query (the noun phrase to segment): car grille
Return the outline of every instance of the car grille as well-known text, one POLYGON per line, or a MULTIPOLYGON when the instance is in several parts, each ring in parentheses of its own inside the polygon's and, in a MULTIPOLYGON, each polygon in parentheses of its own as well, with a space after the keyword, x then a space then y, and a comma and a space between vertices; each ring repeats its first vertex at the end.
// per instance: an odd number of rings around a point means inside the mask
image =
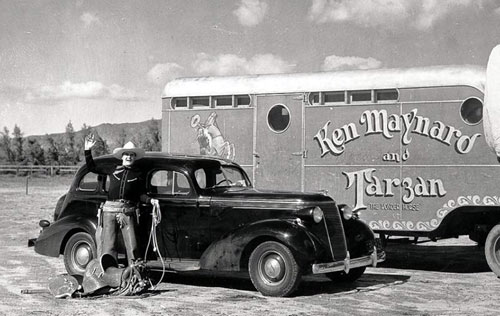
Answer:
POLYGON ((323 210, 324 216, 324 220, 317 224, 311 225, 309 228, 312 233, 318 238, 322 245, 324 252, 317 258, 323 262, 328 262, 344 260, 347 254, 347 242, 345 238, 344 228, 342 222, 339 212, 334 203, 326 203, 317 205, 323 210), (333 252, 333 258, 331 257, 333 252))
POLYGON ((324 213, 325 221, 331 246, 331 250, 329 249, 328 253, 333 252, 333 261, 343 260, 347 254, 347 247, 346 242, 345 235, 342 223, 341 216, 334 204, 329 204, 321 207, 324 213))

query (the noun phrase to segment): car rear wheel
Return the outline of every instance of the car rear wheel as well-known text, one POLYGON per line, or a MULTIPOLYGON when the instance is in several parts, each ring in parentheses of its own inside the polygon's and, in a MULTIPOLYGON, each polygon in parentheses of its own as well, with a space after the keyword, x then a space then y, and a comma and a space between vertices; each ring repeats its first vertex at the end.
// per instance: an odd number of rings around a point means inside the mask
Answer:
POLYGON ((251 280, 257 290, 266 296, 277 296, 279 297, 288 296, 293 293, 299 284, 301 279, 301 275, 300 268, 295 259, 290 249, 284 245, 280 243, 272 241, 268 241, 261 244, 256 247, 250 256, 249 261, 249 272, 251 280))
POLYGON ((489 232, 485 242, 485 248, 484 246, 485 256, 488 264, 491 270, 500 278, 500 225, 496 225, 489 232))
POLYGON ((85 232, 78 232, 71 236, 66 244, 64 251, 64 263, 68 274, 73 275, 83 275, 86 267, 91 260, 95 258, 97 253, 94 239, 91 235, 85 232))
POLYGON ((325 275, 333 281, 338 282, 353 282, 360 278, 362 276, 366 269, 366 267, 357 267, 359 268, 354 268, 352 269, 347 273, 343 271, 339 272, 335 272, 327 273, 325 275))

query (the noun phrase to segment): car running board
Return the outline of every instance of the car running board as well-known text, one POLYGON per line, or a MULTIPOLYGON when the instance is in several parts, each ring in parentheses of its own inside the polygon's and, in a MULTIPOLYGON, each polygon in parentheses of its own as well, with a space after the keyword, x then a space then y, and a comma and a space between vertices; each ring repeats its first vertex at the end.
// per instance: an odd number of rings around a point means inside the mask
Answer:
POLYGON ((146 267, 152 270, 163 270, 163 266, 167 270, 177 271, 181 272, 188 271, 193 271, 200 270, 199 260, 191 259, 167 258, 163 263, 159 260, 149 261, 146 262, 146 267))

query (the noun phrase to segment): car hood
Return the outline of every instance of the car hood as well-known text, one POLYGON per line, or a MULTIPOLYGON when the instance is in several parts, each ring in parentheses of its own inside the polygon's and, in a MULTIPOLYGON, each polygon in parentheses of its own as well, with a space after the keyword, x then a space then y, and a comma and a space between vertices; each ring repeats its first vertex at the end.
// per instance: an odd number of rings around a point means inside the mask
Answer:
POLYGON ((211 194, 212 201, 223 200, 228 202, 231 200, 235 201, 239 200, 243 200, 247 202, 263 202, 268 203, 273 202, 283 204, 281 203, 294 204, 308 206, 312 204, 325 203, 333 203, 333 199, 326 195, 320 193, 304 192, 279 191, 271 190, 258 190, 253 188, 231 187, 230 188, 218 189, 213 190, 211 194))

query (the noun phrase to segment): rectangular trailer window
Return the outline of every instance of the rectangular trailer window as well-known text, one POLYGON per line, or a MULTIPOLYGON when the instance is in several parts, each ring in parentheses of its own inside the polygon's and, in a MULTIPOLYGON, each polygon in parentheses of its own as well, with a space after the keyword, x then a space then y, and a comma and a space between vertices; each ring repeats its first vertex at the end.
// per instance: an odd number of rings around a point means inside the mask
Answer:
POLYGON ((190 99, 192 107, 210 107, 210 97, 192 97, 190 99))
POLYGON ((393 89, 389 90, 377 90, 376 93, 376 101, 380 102, 381 101, 397 101, 398 99, 398 92, 396 89, 393 89))

